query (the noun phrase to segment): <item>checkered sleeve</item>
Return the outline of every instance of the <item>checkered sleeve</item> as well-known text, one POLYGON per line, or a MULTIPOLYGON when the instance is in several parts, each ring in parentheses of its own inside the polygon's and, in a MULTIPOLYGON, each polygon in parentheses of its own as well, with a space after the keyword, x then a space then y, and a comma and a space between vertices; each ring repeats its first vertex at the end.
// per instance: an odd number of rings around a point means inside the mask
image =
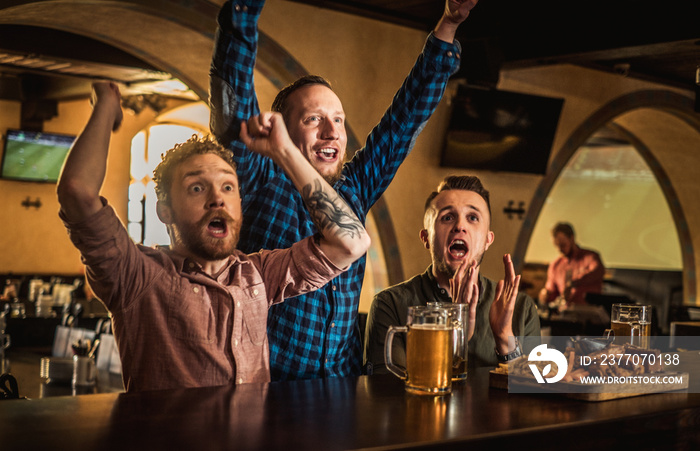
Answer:
POLYGON ((234 152, 240 184, 248 191, 255 190, 251 183, 263 183, 263 171, 268 170, 272 163, 269 159, 249 151, 238 138, 241 122, 260 112, 255 90, 253 76, 258 43, 258 35, 257 22, 265 1, 258 0, 238 0, 234 2, 228 0, 222 7, 218 16, 218 27, 210 71, 210 86, 209 101, 211 113, 210 120, 210 128, 221 144, 234 152))
POLYGON ((448 43, 437 38, 431 33, 428 37, 422 52, 379 123, 374 128, 368 136, 363 148, 355 154, 346 171, 346 176, 355 180, 351 181, 362 190, 360 197, 366 202, 365 211, 369 210, 387 188, 399 167, 414 146, 415 141, 442 98, 449 77, 459 69, 459 59, 461 55, 460 42, 448 43))

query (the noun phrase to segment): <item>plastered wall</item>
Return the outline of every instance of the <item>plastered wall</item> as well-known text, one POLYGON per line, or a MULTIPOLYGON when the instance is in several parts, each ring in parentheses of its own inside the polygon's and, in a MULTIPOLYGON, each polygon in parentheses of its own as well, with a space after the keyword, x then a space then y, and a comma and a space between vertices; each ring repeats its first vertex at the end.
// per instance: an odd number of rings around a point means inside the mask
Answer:
MULTIPOLYGON (((330 78, 344 105, 350 126, 361 141, 382 114, 422 46, 426 34, 419 31, 287 2, 270 0, 261 19, 261 29, 286 48, 305 68, 330 78)), ((517 218, 510 219, 502 212, 509 200, 524 201, 527 209, 544 179, 538 175, 459 170, 439 167, 439 153, 449 111, 449 98, 456 86, 451 85, 445 98, 419 138, 413 151, 401 168, 385 196, 399 244, 403 269, 406 277, 422 272, 430 262, 429 255, 417 237, 422 224, 421 214, 424 200, 444 176, 455 173, 472 173, 479 176, 491 192, 493 215, 492 225, 496 238, 482 265, 482 272, 493 279, 502 277, 502 254, 514 251, 524 222, 517 218)), ((592 116, 619 96, 647 90, 665 90, 693 98, 691 93, 634 79, 568 65, 560 65, 543 68, 503 71, 498 88, 564 98, 565 104, 553 146, 552 160, 574 132, 592 116)), ((657 109, 635 110, 615 119, 627 125, 646 142, 667 172, 675 190, 684 193, 679 196, 693 237, 697 236, 700 213, 692 199, 700 195, 700 188, 691 169, 699 165, 700 138, 696 130, 677 118, 657 109)), ((693 238, 692 247, 698 247, 697 238, 693 238)), ((469 26, 469 20, 461 26, 469 26)))
MULTIPOLYGON (((35 183, 0 180, 0 259, 0 273, 73 275, 81 273, 82 267, 79 256, 69 239, 66 230, 58 216, 59 208, 55 192, 56 184, 35 183), (38 198, 42 204, 40 208, 25 208, 20 203, 28 197, 34 201, 38 198)), ((131 140, 136 133, 155 117, 152 111, 146 110, 138 116, 126 113, 121 129, 113 135, 106 177, 102 192, 122 218, 126 217, 127 192, 129 180, 129 152, 131 140)), ((57 117, 44 123, 44 131, 78 135, 90 115, 90 102, 86 99, 59 103, 57 117)), ((4 135, 6 128, 19 128, 20 106, 19 102, 0 102, 0 132, 4 135)))
MULTIPOLYGON (((311 73, 317 73, 330 79, 344 104, 350 129, 361 142, 381 116, 421 49, 427 34, 421 31, 282 0, 268 0, 260 22, 261 30, 281 45, 311 73)), ((54 187, 0 181, 0 271, 76 273, 81 267, 57 217, 54 187), (20 201, 27 197, 41 199, 43 206, 38 210, 21 208, 20 201)), ((421 213, 424 199, 446 174, 471 172, 438 167, 439 153, 449 109, 450 85, 447 95, 417 141, 414 149, 385 195, 399 245, 401 262, 406 278, 421 272, 429 265, 429 256, 417 237, 422 224, 421 213)), ((553 159, 570 136, 592 115, 618 96, 648 89, 664 89, 692 97, 690 93, 614 75, 565 65, 543 68, 502 72, 499 88, 565 98, 565 105, 554 144, 553 159)), ((617 118, 642 138, 667 172, 685 215, 692 240, 685 244, 694 250, 699 244, 700 207, 696 201, 700 194, 695 167, 700 167, 700 140, 696 128, 674 115, 651 108, 632 111, 617 118)), ((509 219, 501 212, 510 200, 523 201, 528 209, 543 180, 541 175, 475 172, 492 192, 493 225, 496 241, 487 254, 481 270, 489 277, 498 278, 502 275, 501 255, 514 250, 524 222, 517 218, 509 219)), ((123 130, 114 136, 113 147, 124 153, 111 153, 105 192, 120 214, 124 215, 128 177, 128 140, 153 118, 146 116, 126 120, 123 130)), ((89 107, 85 101, 60 104, 59 117, 46 123, 46 130, 77 134, 87 119, 89 107)), ((19 125, 19 104, 0 101, 0 131, 19 125)), ((268 108, 276 90, 272 83, 257 81, 262 108, 268 108)), ((192 77, 199 86, 207 86, 206 70, 192 77)), ((694 256, 695 267, 700 267, 698 257, 694 256)), ((209 53, 210 47, 198 51, 209 53)))

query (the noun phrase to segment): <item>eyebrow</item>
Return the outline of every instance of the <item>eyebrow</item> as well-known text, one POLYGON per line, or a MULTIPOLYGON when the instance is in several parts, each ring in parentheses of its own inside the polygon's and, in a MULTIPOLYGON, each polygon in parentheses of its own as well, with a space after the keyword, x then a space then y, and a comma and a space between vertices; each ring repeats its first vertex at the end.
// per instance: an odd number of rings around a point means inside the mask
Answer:
MULTIPOLYGON (((457 210, 456 206, 451 205, 447 205, 437 211, 437 215, 439 216, 442 212, 450 210, 457 210)), ((478 212, 476 213, 482 214, 481 210, 477 207, 474 205, 469 204, 467 207, 472 210, 478 212)))
POLYGON ((299 108, 300 112, 305 115, 313 113, 319 114, 321 113, 328 116, 345 116, 345 111, 342 109, 338 110, 334 110, 326 114, 326 108, 322 105, 312 105, 307 107, 302 105, 299 108))
MULTIPOLYGON (((202 170, 192 170, 185 173, 184 173, 182 178, 185 179, 189 177, 193 177, 201 175, 204 171, 202 170)), ((232 175, 236 175, 235 171, 232 170, 234 169, 220 169, 218 172, 227 174, 232 175)))
POLYGON ((325 118, 329 118, 333 119, 337 118, 341 118, 345 119, 345 114, 341 112, 333 113, 327 113, 316 110, 311 110, 307 111, 303 111, 301 117, 304 119, 308 118, 312 116, 319 116, 325 118))

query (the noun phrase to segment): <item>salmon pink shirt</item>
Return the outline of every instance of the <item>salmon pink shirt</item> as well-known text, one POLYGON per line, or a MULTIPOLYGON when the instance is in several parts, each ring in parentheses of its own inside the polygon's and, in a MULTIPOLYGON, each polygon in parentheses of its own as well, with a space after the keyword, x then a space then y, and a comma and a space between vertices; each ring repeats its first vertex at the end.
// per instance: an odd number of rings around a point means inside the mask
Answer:
POLYGON ((266 330, 269 307, 287 298, 318 289, 342 272, 322 252, 312 236, 284 249, 247 254, 237 251, 231 256, 224 270, 215 279, 202 272, 198 264, 169 250, 154 249, 134 244, 111 206, 103 199, 104 208, 85 220, 71 225, 62 217, 72 241, 81 253, 90 286, 112 314, 113 328, 121 359, 124 383, 127 391, 134 391, 261 382, 269 381, 269 348, 266 330))

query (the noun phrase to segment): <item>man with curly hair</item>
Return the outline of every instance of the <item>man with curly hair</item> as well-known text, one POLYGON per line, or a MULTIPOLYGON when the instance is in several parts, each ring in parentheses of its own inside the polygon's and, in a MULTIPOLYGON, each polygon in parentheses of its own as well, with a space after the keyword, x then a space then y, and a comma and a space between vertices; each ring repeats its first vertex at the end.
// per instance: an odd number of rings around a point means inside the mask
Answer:
POLYGON ((273 160, 282 167, 300 192, 319 232, 284 249, 247 254, 236 250, 242 221, 238 180, 231 154, 210 138, 194 137, 168 151, 155 171, 158 217, 167 225, 172 244, 170 249, 153 249, 134 244, 106 199, 98 195, 104 179, 111 131, 117 129, 122 119, 119 90, 113 83, 95 83, 96 102, 91 117, 67 156, 57 189, 61 216, 73 242, 80 251, 91 288, 112 314, 114 331, 122 363, 124 383, 127 391, 248 383, 269 381, 269 347, 266 334, 267 310, 273 304, 323 286, 368 250, 370 238, 354 213, 300 153, 290 139, 280 113, 267 113, 252 117, 242 127, 241 138, 250 150, 273 160))

